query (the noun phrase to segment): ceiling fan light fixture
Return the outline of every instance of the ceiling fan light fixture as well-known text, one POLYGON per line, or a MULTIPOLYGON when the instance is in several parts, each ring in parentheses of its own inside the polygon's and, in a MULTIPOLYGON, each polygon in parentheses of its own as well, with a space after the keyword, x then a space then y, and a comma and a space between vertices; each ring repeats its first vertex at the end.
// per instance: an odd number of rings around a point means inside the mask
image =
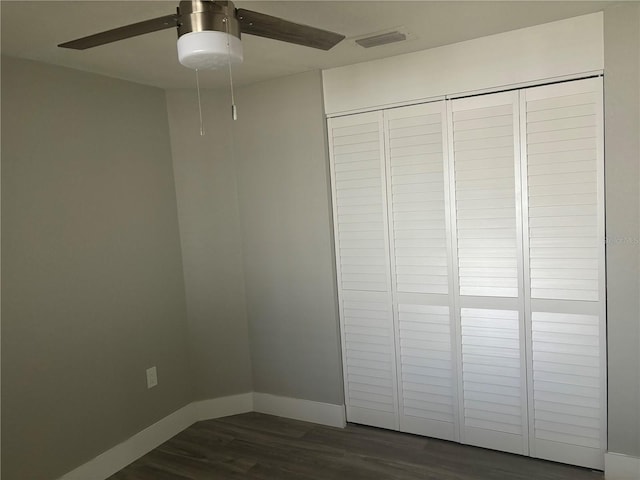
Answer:
POLYGON ((224 32, 207 30, 187 33, 180 36, 177 42, 177 46, 179 62, 186 67, 199 70, 205 70, 218 69, 227 66, 231 61, 231 64, 238 64, 243 62, 243 52, 241 40, 237 37, 224 32))
POLYGON ((243 9, 236 9, 231 0, 181 0, 175 14, 167 15, 123 26, 59 44, 58 47, 76 50, 83 50, 158 31, 173 28, 177 29, 178 39, 177 45, 179 62, 186 67, 193 69, 215 69, 243 61, 241 34, 253 35, 324 50, 328 50, 344 39, 344 35, 289 21, 261 13, 243 9))

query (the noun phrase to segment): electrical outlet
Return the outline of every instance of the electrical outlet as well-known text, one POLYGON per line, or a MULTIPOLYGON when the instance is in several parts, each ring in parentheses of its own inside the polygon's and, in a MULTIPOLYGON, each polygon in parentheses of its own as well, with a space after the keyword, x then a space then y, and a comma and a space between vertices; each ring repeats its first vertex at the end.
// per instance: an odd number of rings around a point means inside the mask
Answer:
POLYGON ((155 387, 158 383, 157 372, 156 366, 151 367, 146 370, 147 385, 148 389, 155 387))

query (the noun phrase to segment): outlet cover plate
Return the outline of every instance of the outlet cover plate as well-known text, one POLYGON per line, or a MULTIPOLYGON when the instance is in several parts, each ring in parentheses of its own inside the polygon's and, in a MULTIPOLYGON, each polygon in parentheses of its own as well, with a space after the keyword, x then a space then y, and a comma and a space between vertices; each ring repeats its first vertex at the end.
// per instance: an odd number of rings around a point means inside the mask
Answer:
POLYGON ((148 389, 155 387, 158 383, 157 372, 156 366, 155 366, 148 368, 146 371, 147 385, 148 389))

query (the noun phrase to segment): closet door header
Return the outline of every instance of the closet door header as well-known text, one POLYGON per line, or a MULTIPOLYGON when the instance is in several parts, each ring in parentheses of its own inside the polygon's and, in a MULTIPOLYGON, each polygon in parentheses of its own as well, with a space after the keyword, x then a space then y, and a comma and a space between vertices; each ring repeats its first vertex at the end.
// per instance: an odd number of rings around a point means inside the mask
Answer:
POLYGON ((497 34, 417 52, 330 69, 322 71, 325 109, 329 116, 370 109, 383 108, 439 98, 460 93, 513 86, 522 87, 527 82, 548 80, 574 75, 578 72, 601 72, 604 66, 603 13, 599 12, 497 34))

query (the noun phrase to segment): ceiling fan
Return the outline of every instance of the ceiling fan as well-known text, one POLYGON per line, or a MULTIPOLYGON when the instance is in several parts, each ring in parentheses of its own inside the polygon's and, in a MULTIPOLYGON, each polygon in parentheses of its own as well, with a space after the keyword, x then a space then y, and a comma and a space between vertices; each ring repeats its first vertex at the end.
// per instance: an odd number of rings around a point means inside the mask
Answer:
POLYGON ((177 13, 132 24, 63 43, 57 46, 64 48, 82 50, 149 33, 170 28, 177 28, 178 38, 178 55, 180 63, 189 68, 196 69, 215 69, 231 63, 239 63, 243 61, 242 45, 240 40, 241 34, 250 34, 319 49, 328 50, 344 39, 344 35, 300 24, 257 12, 243 9, 236 9, 232 1, 206 0, 179 1, 177 13))

